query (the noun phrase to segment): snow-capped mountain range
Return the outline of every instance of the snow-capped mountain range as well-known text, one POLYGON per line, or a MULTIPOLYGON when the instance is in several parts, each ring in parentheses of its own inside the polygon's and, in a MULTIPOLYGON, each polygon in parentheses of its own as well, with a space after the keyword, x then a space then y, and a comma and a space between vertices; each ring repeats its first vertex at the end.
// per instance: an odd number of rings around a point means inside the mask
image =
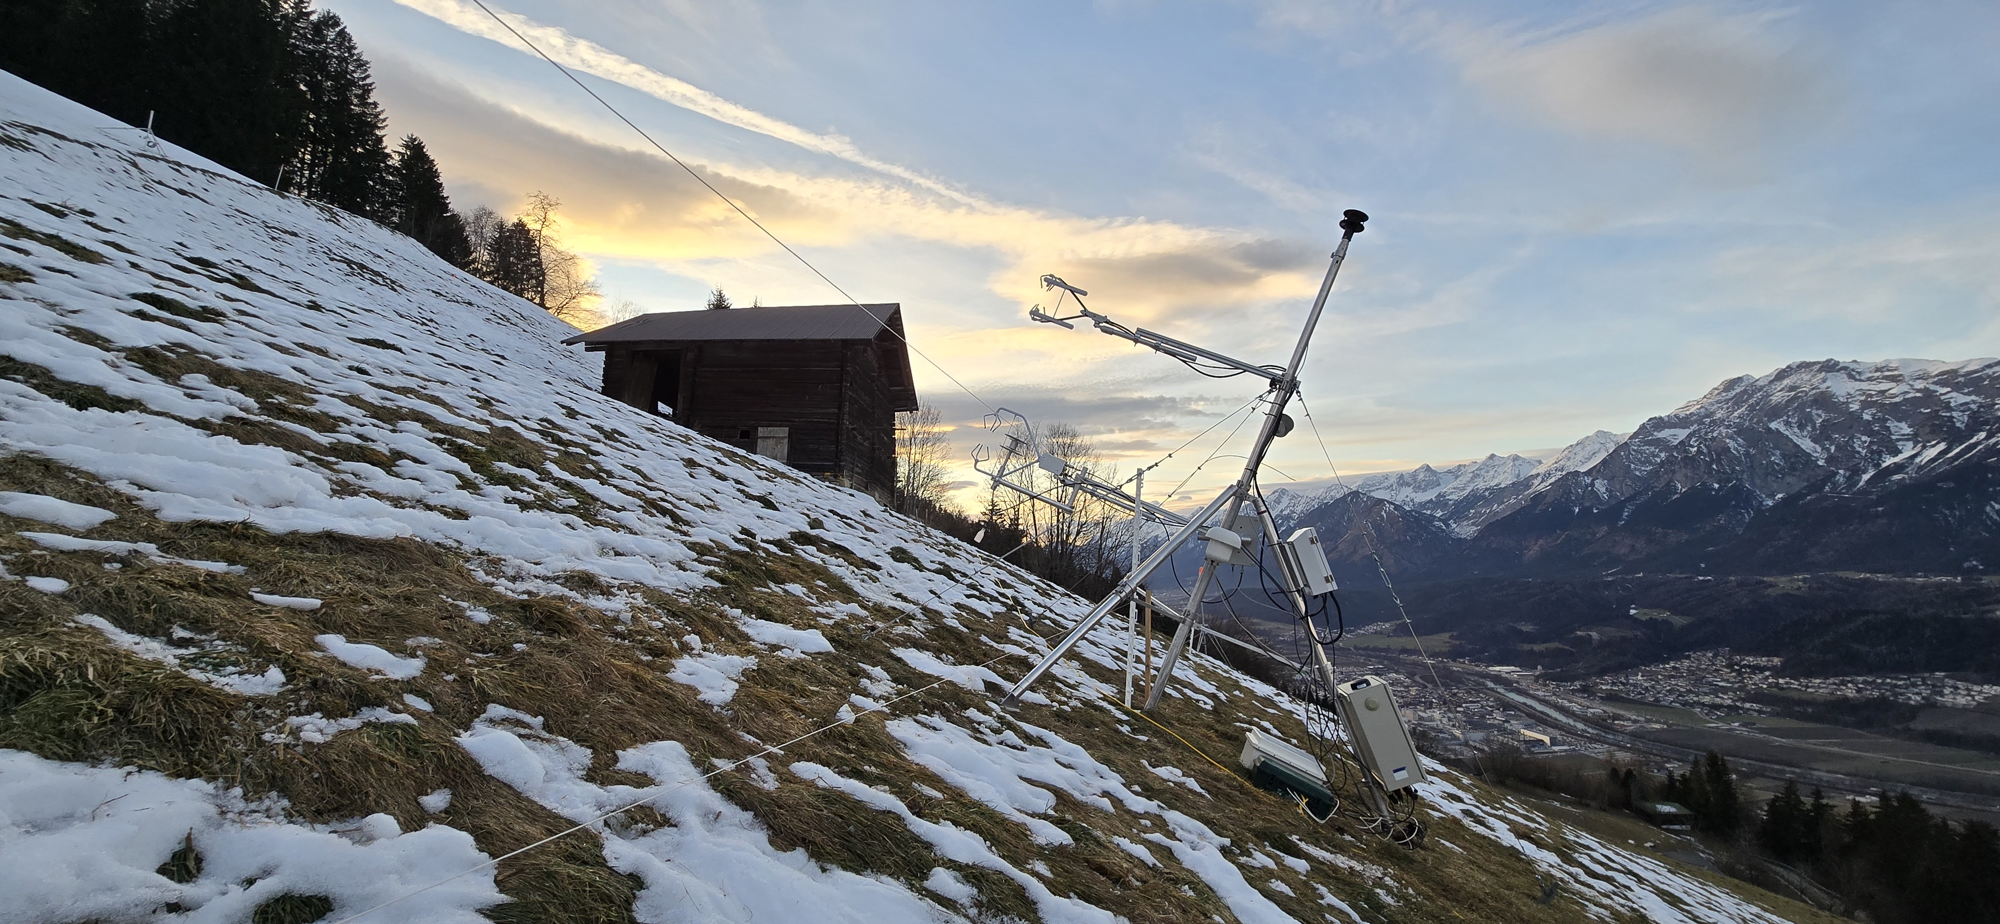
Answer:
POLYGON ((1288 521, 1354 490, 1443 520, 1454 534, 1468 538, 1486 523, 1516 509, 1526 498, 1565 474, 1591 468, 1622 441, 1625 436, 1600 430, 1570 445, 1546 460, 1497 454, 1439 469, 1427 464, 1406 472, 1375 473, 1362 477, 1352 486, 1337 483, 1317 490, 1300 492, 1281 488, 1270 491, 1266 498, 1276 518, 1288 521))
MULTIPOLYGON (((1761 376, 1736 377, 1624 436, 1598 430, 1546 460, 1497 455, 1440 469, 1425 465, 1408 472, 1369 475, 1350 489, 1429 518, 1463 543, 1458 555, 1416 556, 1457 562, 1445 571, 1546 571, 1645 565, 1703 570, 1727 567, 1788 571, 1838 567, 1868 570, 1980 571, 2000 558, 1992 551, 2000 526, 2000 359, 1948 362, 1914 359, 1796 362, 1761 376)), ((1330 508, 1351 490, 1338 485, 1315 492, 1271 491, 1274 513, 1289 526, 1353 518, 1330 508)))

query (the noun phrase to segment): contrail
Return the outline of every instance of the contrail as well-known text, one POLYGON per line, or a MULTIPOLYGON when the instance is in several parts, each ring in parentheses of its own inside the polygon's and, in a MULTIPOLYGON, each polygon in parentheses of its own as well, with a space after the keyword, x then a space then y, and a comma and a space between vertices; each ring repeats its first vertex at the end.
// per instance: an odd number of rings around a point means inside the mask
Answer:
MULTIPOLYGON (((635 89, 668 103, 727 124, 834 157, 904 181, 964 205, 984 210, 995 208, 993 204, 910 169, 866 155, 845 137, 812 132, 740 105, 674 77, 665 74, 553 26, 542 25, 517 14, 495 10, 515 29, 565 66, 635 89)), ((436 19, 463 32, 485 38, 527 53, 533 53, 484 12, 465 0, 395 0, 399 4, 436 19)))

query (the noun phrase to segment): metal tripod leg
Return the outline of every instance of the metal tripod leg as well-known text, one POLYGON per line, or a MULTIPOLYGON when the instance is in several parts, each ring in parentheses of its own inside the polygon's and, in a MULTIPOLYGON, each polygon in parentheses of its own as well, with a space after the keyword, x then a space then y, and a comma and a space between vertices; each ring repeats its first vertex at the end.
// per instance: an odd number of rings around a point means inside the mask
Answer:
POLYGON ((1144 585, 1145 580, 1166 561, 1179 546, 1197 533, 1208 518, 1235 497, 1239 484, 1219 496, 1150 556, 1109 595, 1071 629, 1003 698, 1001 706, 1012 709, 1019 701, 1020 696, 1125 599, 1144 585))
MULTIPOLYGON (((1163 697, 1172 674, 1196 629, 1204 620, 1201 603, 1213 581, 1217 564, 1205 561, 1196 581, 1178 627, 1166 652, 1144 706, 1146 712, 1155 709, 1163 697)), ((1245 482, 1240 480, 1224 494, 1227 499, 1220 524, 1223 529, 1233 530, 1239 518, 1245 482)))

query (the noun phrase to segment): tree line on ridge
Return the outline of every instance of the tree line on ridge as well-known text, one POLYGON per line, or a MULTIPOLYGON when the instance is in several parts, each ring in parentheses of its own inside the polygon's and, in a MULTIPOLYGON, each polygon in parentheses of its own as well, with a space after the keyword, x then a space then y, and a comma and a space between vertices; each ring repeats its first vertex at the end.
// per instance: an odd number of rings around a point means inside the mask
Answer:
POLYGON ((461 215, 445 191, 442 170, 421 139, 408 134, 391 146, 367 60, 339 16, 303 0, 9 0, 0 6, 0 68, 133 126, 152 127, 157 136, 282 192, 334 206, 400 231, 453 265, 568 320, 581 319, 600 293, 580 258, 560 246, 556 199, 536 192, 520 216, 508 220, 483 207, 461 215))

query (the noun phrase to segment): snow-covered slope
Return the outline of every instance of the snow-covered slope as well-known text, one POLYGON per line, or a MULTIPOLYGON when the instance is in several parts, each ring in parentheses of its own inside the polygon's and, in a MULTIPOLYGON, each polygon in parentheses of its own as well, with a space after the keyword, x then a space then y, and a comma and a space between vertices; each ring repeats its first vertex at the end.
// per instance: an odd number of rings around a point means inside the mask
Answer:
POLYGON ((130 131, 0 73, 0 617, 0 918, 27 923, 96 920, 637 921, 1587 920, 1767 921, 1797 906, 1743 896, 1678 866, 1562 824, 1441 769, 1423 791, 1433 837, 1421 850, 1397 848, 1339 821, 1318 825, 1189 747, 1227 757, 1251 726, 1300 740, 1301 709, 1274 689, 1195 656, 1157 717, 1177 738, 1115 705, 1116 634, 1100 630, 1015 714, 988 699, 1088 604, 846 491, 742 453, 595 394, 594 362, 559 343, 571 328, 434 260, 422 247, 366 221, 272 193, 173 151, 149 152, 130 131), (1559 899, 1537 904, 1539 880, 1563 885, 1559 899))
MULTIPOLYGON (((1629 435, 1595 432, 1537 466, 1517 456, 1368 477, 1356 490, 1443 522, 1462 544, 1426 576, 1589 574, 1614 569, 1780 574, 1828 570, 1977 574, 2000 562, 2000 359, 1941 361, 1900 359, 1875 362, 1823 360, 1790 364, 1765 375, 1732 378, 1669 413, 1650 418, 1629 435)), ((1300 523, 1326 518, 1327 501, 1288 497, 1287 514, 1300 523)))

